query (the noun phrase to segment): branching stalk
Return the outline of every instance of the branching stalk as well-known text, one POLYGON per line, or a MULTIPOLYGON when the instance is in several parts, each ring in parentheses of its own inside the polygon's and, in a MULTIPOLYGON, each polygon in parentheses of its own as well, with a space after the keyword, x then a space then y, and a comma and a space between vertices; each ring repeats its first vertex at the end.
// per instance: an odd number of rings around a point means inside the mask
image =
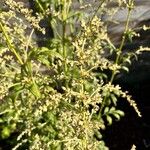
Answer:
MULTIPOLYGON (((128 11, 126 25, 125 26, 124 35, 123 35, 121 43, 119 48, 118 51, 116 59, 115 64, 118 64, 120 58, 121 52, 125 42, 126 36, 127 35, 125 35, 128 30, 130 18, 131 10, 130 8, 128 11)), ((113 70, 112 77, 111 75, 110 83, 112 83, 114 79, 116 72, 116 70, 113 70)))
MULTIPOLYGON (((132 10, 129 6, 128 8, 128 12, 125 26, 124 33, 122 37, 121 43, 119 47, 117 52, 117 56, 114 64, 118 64, 121 54, 123 47, 125 43, 126 37, 126 35, 125 35, 128 30, 129 26, 130 17, 131 15, 131 10, 132 10)), ((103 101, 102 102, 101 107, 98 114, 98 118, 102 117, 101 116, 102 111, 104 107, 105 103, 107 99, 107 96, 105 96, 103 101)), ((112 75, 110 79, 110 83, 112 83, 116 74, 117 70, 115 70, 117 69, 113 70, 112 75)), ((130 5, 133 3, 131 2, 129 5, 130 5)))

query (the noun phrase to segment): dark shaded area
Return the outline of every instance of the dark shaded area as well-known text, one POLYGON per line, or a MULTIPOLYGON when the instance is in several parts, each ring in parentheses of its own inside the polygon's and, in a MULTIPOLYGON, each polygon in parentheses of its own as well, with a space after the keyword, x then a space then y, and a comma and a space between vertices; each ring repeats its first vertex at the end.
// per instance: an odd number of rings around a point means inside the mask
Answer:
MULTIPOLYGON (((36 41, 37 39, 37 43, 39 47, 46 46, 48 44, 48 40, 54 37, 54 35, 51 25, 51 16, 46 15, 44 19, 42 20, 41 21, 39 25, 43 28, 45 28, 45 34, 43 34, 39 31, 35 29, 35 33, 37 38, 36 41)), ((30 0, 29 1, 30 8, 33 10, 33 15, 37 15, 35 14, 40 11, 40 8, 37 6, 36 1, 30 0)))
MULTIPOLYGON (((120 99, 118 103, 118 108, 124 111, 125 113, 125 117, 120 120, 122 121, 112 123, 112 126, 108 126, 104 132, 104 142, 105 140, 107 146, 112 150, 130 150, 133 144, 137 145, 137 150, 149 150, 150 148, 150 121, 149 117, 150 113, 150 53, 148 52, 143 52, 143 54, 139 55, 138 60, 133 60, 132 65, 129 67, 130 71, 129 73, 123 73, 119 76, 116 79, 114 83, 120 85, 125 91, 129 91, 130 94, 136 102, 138 106, 138 107, 142 114, 142 118, 139 118, 132 107, 131 108, 129 104, 126 100, 120 99)), ((124 51, 129 51, 137 48, 141 45, 146 46, 144 47, 150 46, 150 31, 145 31, 141 30, 140 33, 141 33, 141 37, 140 38, 136 38, 134 39, 135 43, 129 44, 129 43, 124 46, 124 51)), ((144 23, 150 23, 148 19, 148 21, 144 23)))
POLYGON ((105 136, 104 139, 110 150, 130 150, 133 144, 137 145, 137 150, 146 150, 150 149, 150 122, 149 118, 150 110, 149 91, 150 87, 150 79, 149 81, 143 82, 141 84, 127 85, 123 84, 125 90, 128 90, 133 97, 135 99, 142 114, 142 118, 139 118, 132 107, 130 107, 128 102, 126 100, 120 99, 117 107, 125 112, 125 117, 120 120, 122 121, 116 122, 115 122, 104 131, 105 136))

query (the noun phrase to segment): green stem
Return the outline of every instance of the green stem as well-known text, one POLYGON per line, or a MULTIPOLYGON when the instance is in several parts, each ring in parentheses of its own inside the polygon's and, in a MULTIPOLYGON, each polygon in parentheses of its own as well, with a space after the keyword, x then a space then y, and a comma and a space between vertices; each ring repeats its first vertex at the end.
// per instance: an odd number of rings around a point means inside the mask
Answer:
POLYGON ((2 31, 5 37, 7 45, 8 45, 8 47, 10 50, 16 57, 21 65, 23 65, 23 62, 20 55, 18 54, 20 53, 17 53, 14 47, 11 42, 9 35, 8 35, 6 30, 4 26, 3 26, 1 22, 0 23, 0 28, 2 31))
POLYGON ((64 20, 62 27, 63 25, 62 29, 63 28, 62 42, 63 51, 64 63, 64 71, 66 74, 67 68, 66 60, 67 56, 66 45, 65 41, 66 35, 66 23, 64 20))
POLYGON ((39 7, 44 15, 45 15, 45 11, 43 7, 39 1, 40 0, 36 0, 36 2, 39 7))
MULTIPOLYGON (((126 38, 125 33, 128 31, 130 18, 131 12, 131 8, 128 8, 128 12, 125 26, 124 33, 123 37, 122 38, 121 43, 118 50, 117 56, 115 62, 115 64, 118 64, 121 54, 123 46, 124 46, 126 38)), ((102 104, 98 114, 98 118, 100 118, 102 113, 102 111, 105 105, 106 99, 107 101, 107 96, 105 96, 103 102, 102 100, 102 104)), ((110 83, 112 83, 116 74, 117 70, 113 70, 112 75, 110 79, 110 83)))
MULTIPOLYGON (((128 11, 127 19, 125 27, 124 34, 122 38, 122 40, 120 46, 118 50, 118 53, 116 59, 115 64, 118 64, 120 58, 121 52, 125 42, 126 36, 125 34, 128 30, 130 18, 131 10, 130 8, 128 11)), ((111 84, 113 81, 117 70, 113 70, 112 75, 110 81, 111 84)))
MULTIPOLYGON (((68 16, 68 14, 67 9, 68 11, 67 7, 69 7, 69 3, 68 6, 66 0, 63 1, 62 17, 62 42, 63 56, 64 60, 63 64, 64 66, 63 70, 66 77, 67 69, 67 64, 66 59, 67 61, 67 56, 66 41, 66 35, 67 37, 66 32, 66 20, 68 16)), ((68 82, 69 81, 65 80, 65 86, 68 87, 68 82)))

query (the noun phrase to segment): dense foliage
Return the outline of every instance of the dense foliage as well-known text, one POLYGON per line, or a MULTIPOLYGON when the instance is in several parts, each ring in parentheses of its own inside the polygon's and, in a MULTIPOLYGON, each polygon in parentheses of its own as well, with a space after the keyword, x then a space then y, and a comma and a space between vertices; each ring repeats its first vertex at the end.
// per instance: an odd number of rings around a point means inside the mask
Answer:
POLYGON ((35 3, 34 11, 24 7, 23 3, 12 0, 5 0, 5 8, 0 10, 0 102, 0 139, 12 139, 7 143, 13 147, 13 150, 19 149, 42 150, 104 150, 108 149, 105 145, 101 133, 108 125, 111 125, 113 120, 119 120, 124 115, 123 111, 117 109, 117 103, 119 96, 127 100, 135 110, 140 117, 141 115, 135 103, 127 92, 122 91, 120 86, 113 84, 115 76, 119 74, 121 70, 128 70, 126 65, 131 63, 131 58, 134 53, 122 53, 122 49, 126 39, 137 35, 129 29, 130 13, 134 7, 133 0, 116 0, 117 9, 128 8, 128 13, 124 33, 119 47, 115 47, 108 36, 107 29, 107 23, 100 19, 107 13, 108 17, 118 10, 108 6, 114 1, 103 0, 98 2, 98 6, 91 5, 85 0, 36 0, 35 3), (45 45, 39 46, 36 34, 38 30, 42 34, 46 34, 46 29, 40 25, 44 20, 48 20, 47 22, 54 34, 52 38, 47 38, 45 45), (115 55, 115 60, 109 59, 112 54, 115 55))

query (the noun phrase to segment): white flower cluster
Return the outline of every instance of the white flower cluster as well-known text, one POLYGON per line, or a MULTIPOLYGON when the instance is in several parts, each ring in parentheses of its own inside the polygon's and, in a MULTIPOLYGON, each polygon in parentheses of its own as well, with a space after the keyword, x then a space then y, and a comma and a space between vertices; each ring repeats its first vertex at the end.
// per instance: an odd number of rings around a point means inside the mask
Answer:
POLYGON ((6 0, 5 2, 9 7, 10 9, 20 14, 21 15, 23 15, 25 20, 27 20, 30 24, 31 25, 36 29, 37 29, 43 33, 44 35, 45 33, 45 29, 40 27, 39 24, 39 23, 43 18, 43 16, 39 14, 38 14, 35 16, 32 15, 32 10, 29 10, 29 8, 25 8, 23 3, 21 2, 16 2, 13 0, 6 0))

